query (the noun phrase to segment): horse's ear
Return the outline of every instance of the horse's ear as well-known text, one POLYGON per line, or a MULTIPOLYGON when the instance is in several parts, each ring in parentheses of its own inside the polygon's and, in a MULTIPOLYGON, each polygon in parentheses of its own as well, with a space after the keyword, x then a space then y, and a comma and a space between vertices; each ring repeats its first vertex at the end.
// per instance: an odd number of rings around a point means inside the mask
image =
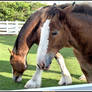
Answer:
POLYGON ((67 14, 68 13, 72 12, 73 8, 74 10, 75 2, 73 2, 73 4, 66 7, 64 9, 58 8, 60 11, 59 18, 60 20, 64 19, 67 14))
POLYGON ((8 50, 13 57, 14 53, 8 48, 8 50))
POLYGON ((60 11, 59 15, 57 16, 59 16, 59 20, 61 20, 65 18, 65 13, 63 9, 59 8, 58 8, 60 11))
POLYGON ((67 7, 62 10, 66 13, 69 13, 73 11, 71 10, 73 10, 75 6, 75 2, 72 3, 74 4, 67 6, 69 7, 67 7))

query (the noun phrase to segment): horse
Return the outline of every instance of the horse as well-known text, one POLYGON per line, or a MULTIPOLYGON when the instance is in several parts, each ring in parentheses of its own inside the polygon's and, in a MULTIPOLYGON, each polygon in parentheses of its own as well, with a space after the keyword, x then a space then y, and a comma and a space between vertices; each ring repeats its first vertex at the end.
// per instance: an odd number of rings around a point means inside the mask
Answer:
MULTIPOLYGON (((10 55, 11 53, 10 59, 10 63, 12 67, 13 79, 14 81, 18 82, 22 81, 22 76, 24 72, 27 68, 27 55, 29 51, 33 44, 37 44, 38 46, 40 39, 41 23, 42 23, 41 19, 40 19, 44 12, 50 8, 52 6, 48 6, 44 7, 38 10, 30 16, 21 29, 18 35, 16 40, 12 51, 9 48, 10 55)), ((59 85, 67 84, 71 84, 72 83, 72 79, 70 74, 66 67, 66 65, 65 65, 63 56, 58 52, 57 53, 55 56, 55 58, 60 66, 62 73, 62 77, 59 82, 59 85)), ((37 65, 36 70, 36 71, 34 75, 30 81, 28 81, 25 87, 28 88, 27 86, 28 82, 30 82, 30 86, 31 88, 40 87, 41 85, 41 75, 42 71, 37 65)), ((63 4, 61 8, 63 8, 66 6, 64 5, 63 7, 63 4)))
POLYGON ((72 48, 73 48, 74 55, 75 55, 78 60, 82 71, 86 78, 88 83, 92 83, 92 7, 90 5, 86 4, 76 4, 73 6, 74 5, 69 5, 69 6, 63 9, 62 9, 58 7, 51 7, 47 10, 45 12, 41 18, 43 21, 41 28, 41 33, 40 40, 37 52, 37 65, 44 70, 44 69, 48 69, 53 58, 59 50, 65 47, 72 48), (43 52, 45 53, 42 53, 43 52))

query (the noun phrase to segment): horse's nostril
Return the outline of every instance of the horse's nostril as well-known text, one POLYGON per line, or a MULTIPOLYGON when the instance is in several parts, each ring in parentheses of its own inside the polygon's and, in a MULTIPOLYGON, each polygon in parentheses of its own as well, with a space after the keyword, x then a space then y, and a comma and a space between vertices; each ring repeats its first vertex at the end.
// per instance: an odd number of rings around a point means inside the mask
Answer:
POLYGON ((15 82, 17 82, 17 79, 20 77, 16 76, 15 78, 15 82))
POLYGON ((44 69, 44 66, 41 68, 44 69))
POLYGON ((21 75, 19 76, 14 76, 13 79, 15 82, 21 82, 22 80, 22 76, 21 75))
POLYGON ((40 67, 37 63, 37 65, 40 70, 40 67))

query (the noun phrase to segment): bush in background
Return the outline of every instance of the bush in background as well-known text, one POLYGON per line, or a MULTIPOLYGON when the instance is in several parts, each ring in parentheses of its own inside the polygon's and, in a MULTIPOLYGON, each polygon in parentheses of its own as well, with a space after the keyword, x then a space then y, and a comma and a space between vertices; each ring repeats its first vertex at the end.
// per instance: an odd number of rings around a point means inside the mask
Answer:
POLYGON ((14 20, 22 21, 26 21, 29 16, 37 9, 41 7, 46 6, 46 4, 44 4, 37 2, 36 3, 32 2, 0 2, 0 21, 4 21, 8 20, 9 21, 16 21, 14 20))

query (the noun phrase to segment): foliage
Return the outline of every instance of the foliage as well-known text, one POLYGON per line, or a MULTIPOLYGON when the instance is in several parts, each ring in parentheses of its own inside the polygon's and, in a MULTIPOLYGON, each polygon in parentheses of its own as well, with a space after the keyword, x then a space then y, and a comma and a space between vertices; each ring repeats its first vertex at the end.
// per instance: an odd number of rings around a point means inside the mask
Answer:
POLYGON ((46 4, 44 4, 37 2, 36 3, 30 2, 0 2, 0 21, 7 21, 5 20, 13 21, 17 20, 22 21, 28 20, 26 19, 37 9, 41 7, 46 6, 46 4))

